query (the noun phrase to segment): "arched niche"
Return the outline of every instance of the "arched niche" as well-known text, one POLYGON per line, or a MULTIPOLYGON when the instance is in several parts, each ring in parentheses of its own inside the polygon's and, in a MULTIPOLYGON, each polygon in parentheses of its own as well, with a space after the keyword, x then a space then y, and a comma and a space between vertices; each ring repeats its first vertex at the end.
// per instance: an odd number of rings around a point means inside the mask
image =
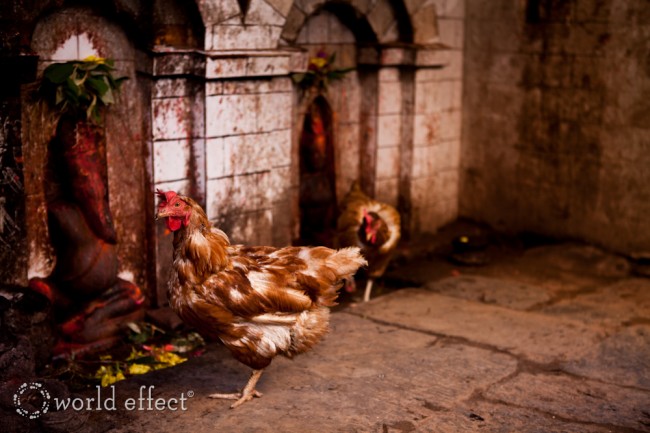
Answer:
MULTIPOLYGON (((377 69, 358 65, 359 51, 368 44, 376 43, 376 38, 369 23, 348 4, 335 3, 322 5, 303 21, 293 41, 294 45, 305 52, 307 61, 317 56, 337 56, 331 67, 337 69, 354 68, 337 81, 329 81, 325 89, 320 89, 296 87, 297 105, 294 123, 297 129, 294 141, 294 161, 302 161, 301 151, 304 138, 304 122, 313 108, 313 101, 318 101, 320 97, 327 101, 331 114, 331 122, 328 128, 328 141, 333 148, 333 170, 334 196, 338 199, 343 198, 353 181, 363 178, 364 170, 369 173, 374 171, 374 167, 362 164, 366 159, 362 154, 374 152, 376 138, 375 133, 377 69), (369 98, 364 94, 375 95, 369 98)), ((297 232, 304 236, 309 230, 304 227, 304 216, 305 191, 298 164, 294 164, 295 181, 299 188, 301 197, 296 197, 299 218, 296 219, 297 232)), ((331 244, 333 239, 323 239, 322 243, 331 244)), ((320 224, 327 226, 327 221, 320 224)))
MULTIPOLYGON (((143 286, 146 279, 146 206, 145 194, 149 193, 145 162, 148 108, 145 104, 148 99, 148 86, 137 73, 136 50, 123 28, 91 8, 75 7, 60 10, 44 17, 36 24, 32 39, 32 49, 39 56, 38 73, 52 62, 82 59, 90 55, 114 59, 117 76, 129 76, 116 98, 116 102, 107 112, 105 120, 105 169, 108 185, 108 195, 118 240, 119 272, 122 277, 143 286)), ((46 166, 57 167, 48 158, 52 156, 48 150, 56 134, 56 119, 26 94, 23 110, 24 153, 27 203, 27 233, 30 249, 28 277, 48 275, 54 264, 47 228, 46 184, 50 180, 45 174, 46 166)))
POLYGON ((299 200, 300 214, 300 242, 307 245, 331 245, 336 225, 337 207, 335 153, 332 110, 324 95, 318 95, 309 104, 305 113, 300 138, 300 182, 300 196, 299 200))

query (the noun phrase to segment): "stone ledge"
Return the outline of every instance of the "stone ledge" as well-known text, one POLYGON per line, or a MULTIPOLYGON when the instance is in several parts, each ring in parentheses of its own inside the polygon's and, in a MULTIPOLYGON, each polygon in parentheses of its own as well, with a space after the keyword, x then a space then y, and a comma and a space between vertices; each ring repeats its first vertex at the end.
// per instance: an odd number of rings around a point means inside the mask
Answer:
POLYGON ((293 71, 303 70, 306 68, 305 53, 298 50, 283 49, 279 50, 215 50, 211 51, 191 50, 177 50, 164 47, 158 47, 152 51, 153 59, 151 72, 155 77, 196 76, 211 79, 246 77, 286 76, 293 71))

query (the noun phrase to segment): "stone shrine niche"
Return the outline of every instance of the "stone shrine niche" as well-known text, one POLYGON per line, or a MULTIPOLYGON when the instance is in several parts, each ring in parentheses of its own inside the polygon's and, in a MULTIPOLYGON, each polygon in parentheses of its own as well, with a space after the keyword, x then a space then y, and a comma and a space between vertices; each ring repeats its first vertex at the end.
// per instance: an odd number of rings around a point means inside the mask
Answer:
MULTIPOLYGON (((338 199, 342 198, 351 185, 359 176, 360 155, 361 87, 357 70, 352 70, 338 80, 328 82, 326 90, 310 89, 302 93, 300 108, 295 123, 300 131, 298 149, 295 155, 299 162, 299 209, 300 239, 295 243, 332 245, 338 210, 338 199)), ((358 49, 356 36, 337 16, 334 12, 322 9, 316 12, 306 19, 295 41, 296 45, 306 50, 308 60, 318 56, 334 54, 336 58, 332 66, 336 69, 353 68, 357 66, 356 62, 358 49)))
POLYGON ((39 56, 39 72, 51 63, 79 60, 92 56, 114 59, 116 70, 115 76, 128 76, 116 98, 116 102, 105 111, 103 120, 97 128, 67 115, 59 117, 44 105, 34 100, 24 106, 23 119, 27 204, 27 233, 30 250, 29 276, 31 288, 47 296, 53 303, 55 319, 59 325, 60 339, 54 352, 63 353, 92 351, 112 346, 125 322, 140 319, 145 298, 140 288, 145 283, 146 255, 145 169, 144 164, 143 111, 139 101, 140 90, 135 71, 135 51, 121 29, 89 9, 73 8, 62 10, 44 18, 36 25, 31 47, 39 56))
POLYGON ((300 141, 300 236, 301 242, 307 245, 331 245, 336 226, 337 208, 335 157, 332 122, 332 111, 326 99, 322 95, 315 98, 309 106, 305 115, 300 141))

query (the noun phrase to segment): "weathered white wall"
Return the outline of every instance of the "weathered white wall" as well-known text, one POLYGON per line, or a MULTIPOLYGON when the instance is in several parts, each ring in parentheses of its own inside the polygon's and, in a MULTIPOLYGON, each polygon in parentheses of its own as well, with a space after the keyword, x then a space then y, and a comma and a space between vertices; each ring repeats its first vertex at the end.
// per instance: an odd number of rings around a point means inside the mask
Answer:
POLYGON ((646 253, 650 247, 650 133, 648 55, 648 41, 647 2, 634 0, 617 1, 533 2, 513 4, 508 1, 473 1, 468 1, 463 152, 461 209, 463 215, 487 222, 500 229, 514 232, 531 231, 559 238, 580 238, 623 253, 646 253))
POLYGON ((456 219, 458 215, 458 200, 462 111, 464 36, 464 0, 442 2, 435 2, 438 13, 437 23, 439 35, 432 40, 445 45, 444 49, 432 53, 444 67, 440 68, 420 68, 416 71, 414 123, 414 150, 412 174, 412 195, 414 211, 413 231, 418 232, 434 232, 443 225, 456 219))
POLYGON ((290 187, 290 167, 292 96, 290 78, 274 78, 269 80, 256 79, 244 82, 224 82, 222 86, 218 82, 209 86, 206 114, 208 120, 206 132, 207 140, 207 205, 208 217, 213 219, 237 241, 264 244, 272 243, 274 214, 283 212, 281 208, 276 209, 276 205, 283 200, 283 192, 290 187))
POLYGON ((400 80, 400 73, 398 67, 386 67, 380 69, 378 73, 378 84, 377 131, 377 158, 375 192, 375 198, 394 206, 398 204, 400 166, 400 153, 402 113, 402 84, 400 80))

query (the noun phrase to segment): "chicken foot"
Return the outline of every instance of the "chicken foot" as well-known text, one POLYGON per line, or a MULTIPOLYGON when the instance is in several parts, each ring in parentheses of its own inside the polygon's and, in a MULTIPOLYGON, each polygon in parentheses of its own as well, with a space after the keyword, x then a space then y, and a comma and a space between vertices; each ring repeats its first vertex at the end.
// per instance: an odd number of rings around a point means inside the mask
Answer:
POLYGON ((370 296, 373 285, 374 280, 371 278, 370 277, 367 281, 366 287, 365 289, 363 301, 366 302, 367 302, 370 300, 370 296))
POLYGON ((239 393, 221 394, 218 393, 209 395, 210 398, 221 399, 225 399, 238 400, 230 406, 231 410, 246 402, 251 400, 255 397, 261 397, 263 394, 254 389, 263 372, 263 368, 258 370, 253 370, 252 374, 243 390, 239 393))

